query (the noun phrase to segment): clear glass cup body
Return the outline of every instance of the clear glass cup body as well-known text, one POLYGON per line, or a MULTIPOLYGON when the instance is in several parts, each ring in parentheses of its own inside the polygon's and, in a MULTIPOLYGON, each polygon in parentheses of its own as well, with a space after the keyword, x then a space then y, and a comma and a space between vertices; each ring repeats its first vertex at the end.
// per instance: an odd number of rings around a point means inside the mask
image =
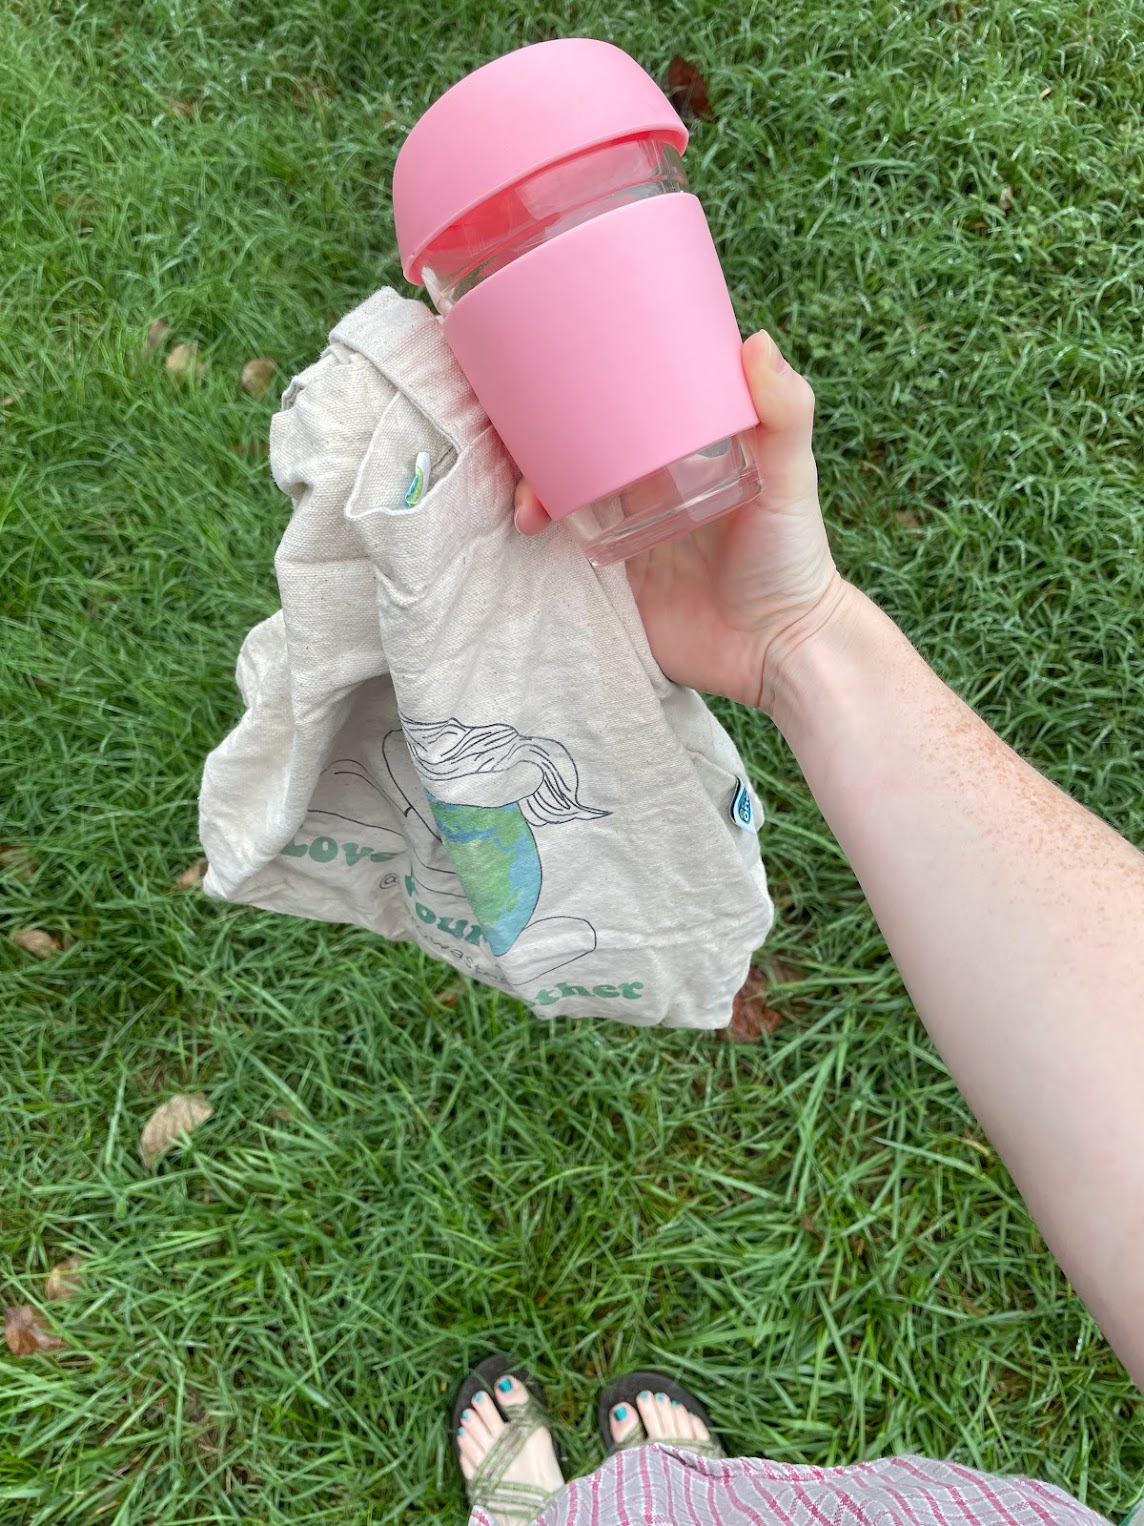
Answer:
MULTIPOLYGON (((422 276, 428 293, 441 314, 491 275, 543 243, 584 222, 630 202, 652 196, 687 191, 688 183, 679 154, 670 145, 648 138, 631 138, 598 146, 543 169, 488 199, 439 236, 425 255, 422 276)), ((721 439, 567 516, 565 521, 592 562, 602 565, 625 559, 698 527, 756 498, 761 486, 746 434, 721 439)))

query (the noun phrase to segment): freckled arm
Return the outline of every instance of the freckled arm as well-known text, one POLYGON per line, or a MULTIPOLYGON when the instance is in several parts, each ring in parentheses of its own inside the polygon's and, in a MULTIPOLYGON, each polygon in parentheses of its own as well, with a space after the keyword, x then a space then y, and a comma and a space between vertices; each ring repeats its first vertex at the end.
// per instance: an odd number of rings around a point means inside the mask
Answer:
POLYGON ((856 871, 918 1010, 943 1058, 1009 1168, 1054 1252, 1138 1384, 1144 1385, 1144 855, 1028 766, 937 678, 889 619, 862 595, 848 589, 846 611, 821 634, 790 654, 769 681, 765 705, 790 742, 826 819, 856 871))

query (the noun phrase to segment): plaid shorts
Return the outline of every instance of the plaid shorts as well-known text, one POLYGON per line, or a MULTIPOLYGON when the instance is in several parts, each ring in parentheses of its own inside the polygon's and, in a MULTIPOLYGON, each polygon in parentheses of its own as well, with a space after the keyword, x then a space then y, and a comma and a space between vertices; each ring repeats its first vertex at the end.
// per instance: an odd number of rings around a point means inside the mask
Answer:
MULTIPOLYGON (((907 1456, 834 1468, 792 1466, 759 1459, 705 1459, 674 1447, 649 1445, 618 1453, 590 1475, 568 1482, 537 1519, 537 1526, 1109 1526, 1109 1522, 1056 1487, 1020 1477, 1001 1478, 952 1463, 907 1456)), ((469 1526, 496 1526, 482 1510, 475 1509, 469 1526)))

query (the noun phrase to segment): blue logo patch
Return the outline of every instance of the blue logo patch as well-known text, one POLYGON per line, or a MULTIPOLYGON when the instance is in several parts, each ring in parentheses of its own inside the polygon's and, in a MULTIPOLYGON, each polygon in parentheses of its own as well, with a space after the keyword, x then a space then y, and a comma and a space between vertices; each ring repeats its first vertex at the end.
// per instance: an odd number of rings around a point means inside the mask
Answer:
POLYGON ((736 779, 736 787, 729 806, 729 815, 732 822, 743 830, 750 831, 755 830, 753 805, 748 787, 742 779, 736 779))

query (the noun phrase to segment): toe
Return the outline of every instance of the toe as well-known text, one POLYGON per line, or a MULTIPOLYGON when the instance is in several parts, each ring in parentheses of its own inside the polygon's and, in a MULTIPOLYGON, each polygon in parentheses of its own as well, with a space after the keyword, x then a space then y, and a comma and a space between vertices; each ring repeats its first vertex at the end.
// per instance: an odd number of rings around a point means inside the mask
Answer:
POLYGON ((710 1439, 710 1433, 708 1428, 702 1419, 697 1415, 690 1411, 688 1412, 693 1438, 700 1440, 705 1441, 710 1439))
POLYGON ((668 1420, 672 1435, 680 1439, 690 1439, 694 1437, 691 1412, 677 1399, 672 1398, 670 1402, 670 1413, 668 1420))
POLYGON ((465 1478, 471 1478, 487 1450, 488 1444, 487 1436, 476 1436, 470 1423, 462 1419, 457 1442, 458 1455, 462 1472, 465 1478))
POLYGON ((480 1390, 473 1396, 467 1418, 462 1417, 464 1427, 468 1430, 487 1447, 503 1428, 504 1421, 488 1392, 480 1390))
POLYGON ((659 1408, 654 1395, 650 1390, 643 1390, 637 1396, 636 1405, 645 1430, 650 1440, 656 1440, 664 1434, 662 1427, 659 1408))
POLYGON ((677 1422, 678 1410, 673 1410, 669 1397, 664 1393, 658 1391, 655 1395, 655 1400, 659 1423, 659 1434, 664 1437, 672 1437, 678 1435, 677 1422))
POLYGON ((519 1380, 508 1373, 497 1380, 495 1387, 495 1393, 496 1405, 506 1413, 513 1408, 526 1402, 529 1396, 527 1390, 519 1380))
POLYGON ((617 1442, 623 1442, 639 1427, 640 1419, 637 1409, 631 1403, 621 1402, 612 1407, 610 1418, 610 1426, 613 1439, 617 1442))

